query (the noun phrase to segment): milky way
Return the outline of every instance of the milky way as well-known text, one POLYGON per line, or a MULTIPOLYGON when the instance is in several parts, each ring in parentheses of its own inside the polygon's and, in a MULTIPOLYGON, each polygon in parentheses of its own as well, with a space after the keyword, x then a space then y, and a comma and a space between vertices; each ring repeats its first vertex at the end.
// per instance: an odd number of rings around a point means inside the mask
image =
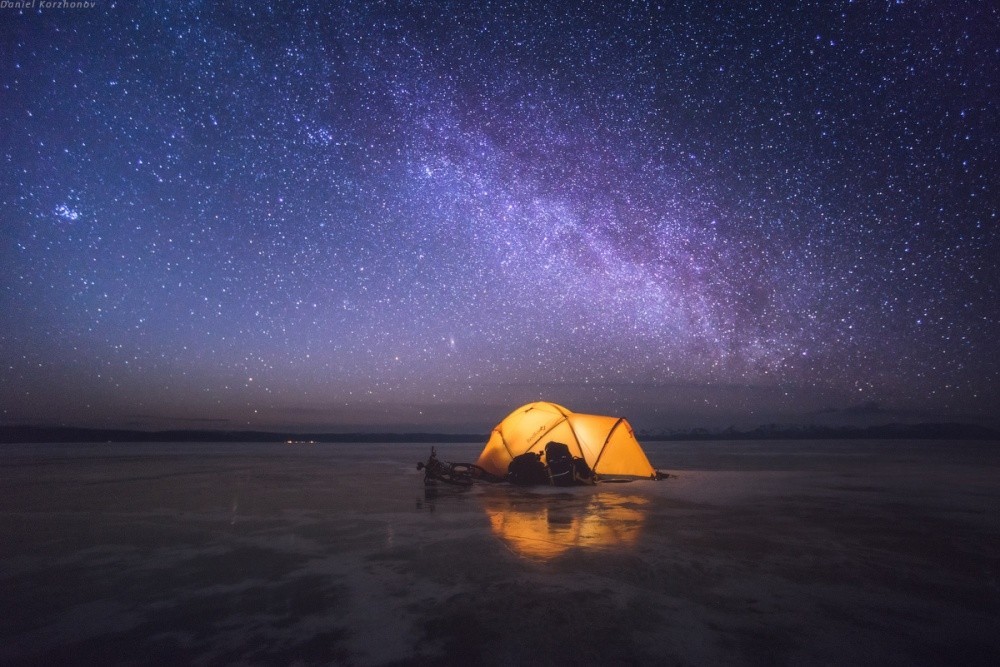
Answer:
POLYGON ((576 409, 625 414, 642 428, 844 419, 988 418, 998 401, 997 297, 999 13, 989 2, 754 2, 740 9, 697 3, 306 3, 108 3, 85 9, 0 10, 3 124, 0 253, 3 422, 108 425, 485 429, 522 401, 546 398, 576 409))

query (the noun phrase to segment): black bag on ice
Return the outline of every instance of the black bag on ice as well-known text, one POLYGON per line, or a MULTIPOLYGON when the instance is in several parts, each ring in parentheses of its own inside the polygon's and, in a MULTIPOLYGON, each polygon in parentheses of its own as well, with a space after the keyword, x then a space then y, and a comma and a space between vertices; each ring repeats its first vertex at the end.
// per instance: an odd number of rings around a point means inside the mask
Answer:
POLYGON ((570 486, 574 484, 574 465, 573 458, 567 445, 552 441, 545 446, 545 456, 551 477, 553 486, 570 486))
POLYGON ((508 469, 507 480, 513 484, 526 486, 544 484, 550 484, 549 474, 545 464, 541 463, 540 454, 529 452, 515 457, 511 462, 508 469))

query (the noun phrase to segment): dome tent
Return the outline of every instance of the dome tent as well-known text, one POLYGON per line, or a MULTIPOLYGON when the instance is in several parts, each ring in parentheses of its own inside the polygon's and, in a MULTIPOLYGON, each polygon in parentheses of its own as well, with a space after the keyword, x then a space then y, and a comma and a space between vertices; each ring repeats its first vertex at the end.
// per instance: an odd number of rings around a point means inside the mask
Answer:
POLYGON ((476 464, 494 475, 505 476, 513 457, 529 452, 542 453, 547 442, 554 441, 566 444, 573 456, 582 457, 597 475, 625 476, 655 478, 657 473, 648 460, 627 421, 622 418, 574 413, 562 406, 548 402, 534 402, 518 408, 502 420, 494 429, 476 464))

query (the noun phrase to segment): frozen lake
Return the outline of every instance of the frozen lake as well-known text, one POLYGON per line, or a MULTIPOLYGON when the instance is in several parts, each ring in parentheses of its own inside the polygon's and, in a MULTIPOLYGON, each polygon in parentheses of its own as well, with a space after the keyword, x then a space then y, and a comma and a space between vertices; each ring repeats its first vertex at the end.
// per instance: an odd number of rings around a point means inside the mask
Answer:
MULTIPOLYGON (((437 664, 443 661, 494 664, 580 663, 703 664, 1000 664, 1000 443, 921 441, 756 441, 645 444, 653 464, 678 475, 666 481, 531 491, 503 486, 426 492, 415 464, 430 452, 425 444, 197 444, 5 445, 0 452, 0 663, 256 663, 437 664)), ((444 461, 475 461, 483 443, 438 445, 444 461)))

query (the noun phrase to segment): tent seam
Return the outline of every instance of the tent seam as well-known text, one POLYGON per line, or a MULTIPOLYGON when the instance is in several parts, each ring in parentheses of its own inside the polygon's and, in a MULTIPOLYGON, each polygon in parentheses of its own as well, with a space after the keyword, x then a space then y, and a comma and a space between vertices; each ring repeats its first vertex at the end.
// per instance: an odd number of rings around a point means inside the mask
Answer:
MULTIPOLYGON (((564 414, 562 418, 538 435, 538 436, 525 451, 529 452, 533 450, 540 440, 558 426, 564 422, 568 423, 568 419, 564 414)), ((572 425, 570 424, 571 433, 572 431, 575 438, 577 437, 572 430, 572 425)))
POLYGON ((597 467, 607 447, 614 432, 624 420, 624 418, 619 418, 609 431, 592 468, 596 473, 597 467))
POLYGON ((581 456, 586 460, 585 454, 578 435, 577 434, 570 419, 569 420, 568 415, 565 419, 571 431, 571 433, 575 441, 581 456))
POLYGON ((507 452, 511 459, 515 458, 503 434, 502 430, 498 427, 499 428, 494 429, 501 439, 501 443, 507 452))

